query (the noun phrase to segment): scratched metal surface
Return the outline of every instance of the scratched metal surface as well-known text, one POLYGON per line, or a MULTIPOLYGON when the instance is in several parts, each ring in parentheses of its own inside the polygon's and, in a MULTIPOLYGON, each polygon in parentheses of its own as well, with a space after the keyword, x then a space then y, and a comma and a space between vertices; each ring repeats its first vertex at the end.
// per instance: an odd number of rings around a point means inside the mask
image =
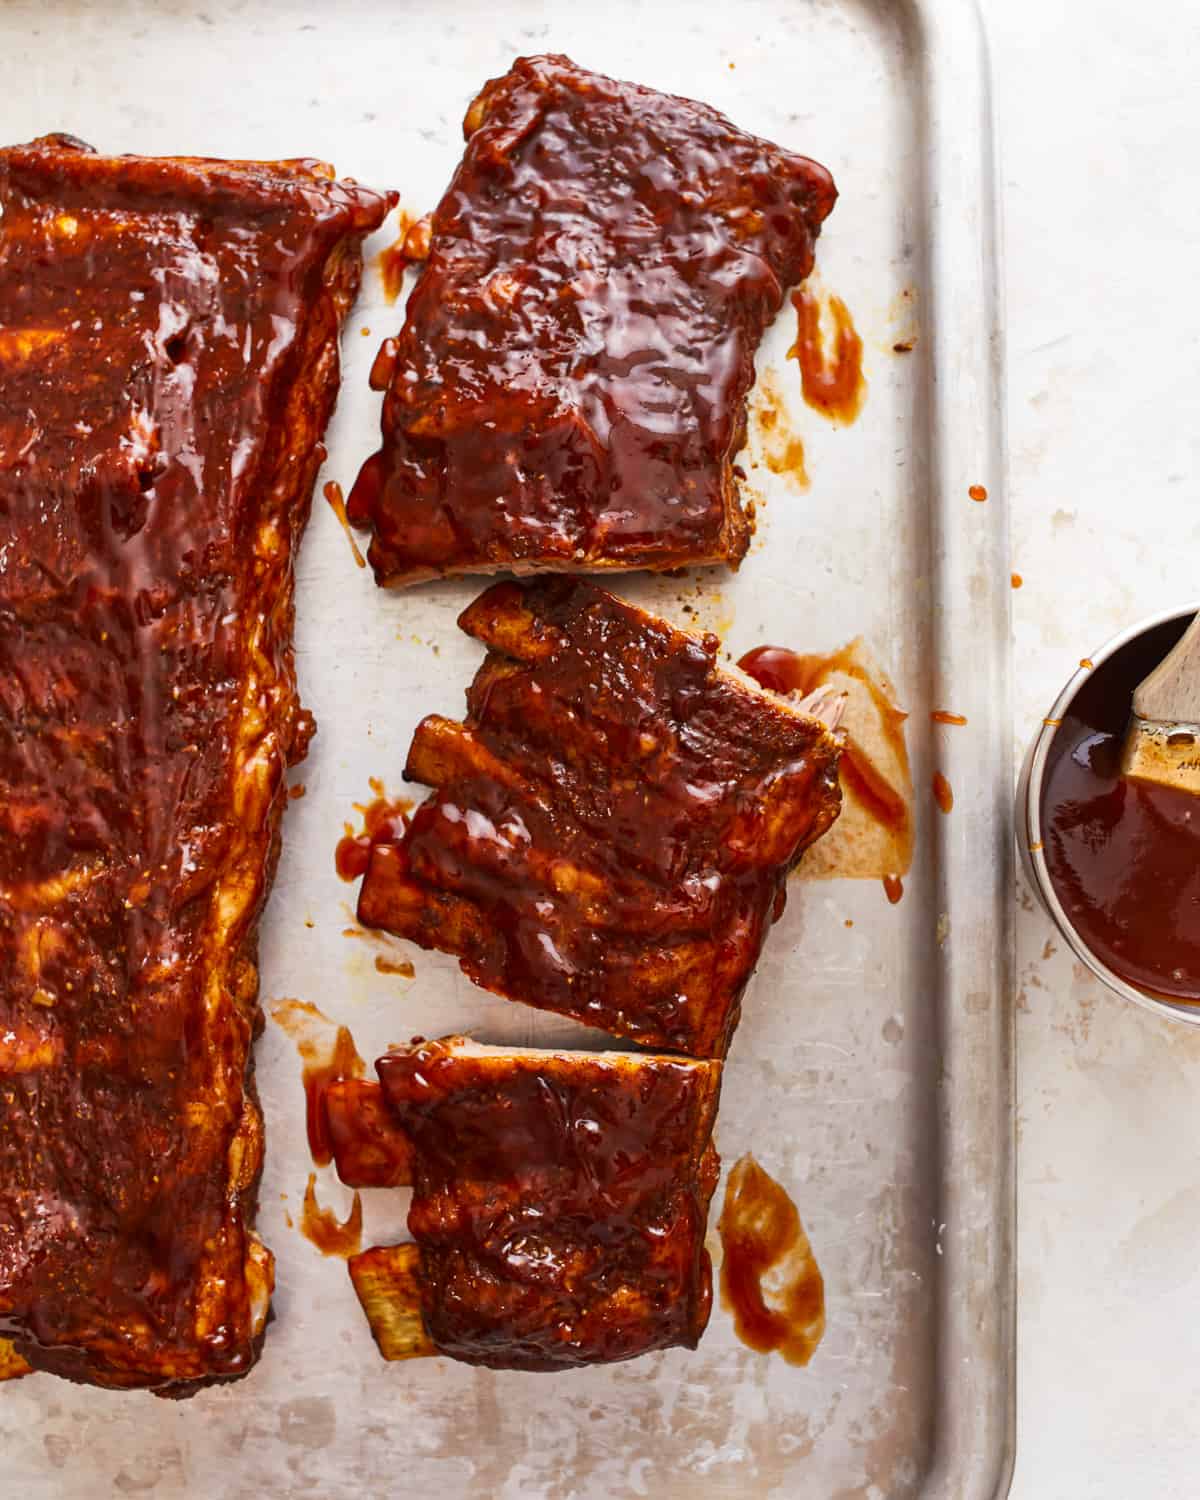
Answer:
MULTIPOLYGON (((107 150, 324 158, 372 185, 397 187, 414 214, 432 207, 461 151, 460 116, 477 86, 524 51, 562 50, 590 67, 710 101, 744 126, 827 163, 843 194, 818 247, 819 276, 849 304, 864 338, 868 401, 856 426, 832 428, 801 403, 786 314, 762 349, 807 452, 809 491, 759 465, 749 476, 763 500, 757 537, 741 571, 619 585, 670 616, 718 630, 734 657, 764 641, 821 651, 861 634, 893 675, 905 707, 917 798, 917 856, 901 904, 889 906, 878 881, 797 882, 750 990, 727 1070, 717 1143, 727 1162, 750 1149, 796 1198, 826 1280, 828 1334, 807 1370, 746 1351, 719 1306, 701 1347, 552 1380, 427 1360, 389 1367, 379 1361, 340 1260, 324 1258, 292 1227, 309 1167, 294 1044, 270 1021, 257 1051, 269 1142, 259 1227, 278 1258, 276 1318, 250 1379, 179 1404, 71 1387, 41 1374, 0 1388, 0 1434, 7 1492, 33 1500, 112 1493, 233 1499, 343 1493, 507 1497, 625 1496, 988 1497, 1004 1493, 1011 1461, 1011 1115, 1008 871, 1007 562, 986 66, 970 0, 751 0, 742 4, 460 0, 452 6, 212 0, 208 5, 71 3, 0 6, 0 119, 6 141, 63 128, 107 150), (936 763, 954 785, 954 812, 939 816, 926 792, 936 763), (931 726, 935 706, 968 715, 964 730, 931 726), (891 351, 915 330, 914 354, 891 351)), ((346 936, 352 893, 333 873, 333 843, 373 775, 396 787, 411 731, 424 712, 456 713, 479 652, 453 625, 477 583, 450 582, 384 598, 355 567, 337 521, 319 499, 299 564, 298 655, 302 689, 321 726, 287 822, 276 890, 263 927, 263 1003, 300 996, 351 1027, 368 1059, 392 1040, 465 1028, 496 1042, 564 1042, 580 1029, 475 991, 450 959, 416 952, 414 980, 376 973, 373 946, 346 936)), ((400 319, 371 269, 345 337, 345 381, 324 476, 348 485, 376 438, 379 400, 365 384, 371 355, 400 319)), ((407 1194, 366 1193, 366 1242, 402 1237, 407 1194)), ((320 1198, 344 1210, 350 1196, 324 1173, 320 1198)))

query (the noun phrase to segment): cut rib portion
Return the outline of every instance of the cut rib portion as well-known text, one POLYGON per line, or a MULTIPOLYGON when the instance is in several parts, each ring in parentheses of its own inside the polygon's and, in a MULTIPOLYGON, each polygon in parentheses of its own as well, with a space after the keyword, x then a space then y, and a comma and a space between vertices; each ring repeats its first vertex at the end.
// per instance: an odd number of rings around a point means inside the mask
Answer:
POLYGON ((451 1037, 390 1052, 375 1065, 396 1121, 413 1143, 414 1193, 408 1224, 417 1246, 370 1251, 350 1262, 351 1275, 385 1358, 403 1358, 434 1351, 493 1368, 551 1370, 624 1359, 678 1345, 694 1349, 707 1323, 711 1302, 711 1265, 704 1245, 707 1211, 720 1166, 710 1138, 720 1084, 720 1063, 642 1054, 521 1051, 451 1037))
POLYGON ((297 699, 292 650, 293 564, 338 384, 338 329, 360 280, 360 238, 385 215, 386 199, 332 177, 320 164, 102 157, 66 137, 0 151, 0 713, 0 1331, 33 1366, 94 1384, 185 1393, 198 1383, 243 1375, 254 1361, 268 1312, 273 1260, 252 1229, 263 1139, 250 1062, 258 1012, 256 925, 277 857, 286 765, 302 757, 312 725, 297 699))
POLYGON ((585 581, 552 578, 493 586, 462 614, 459 626, 492 648, 468 692, 465 723, 430 716, 418 726, 404 775, 436 789, 403 831, 386 830, 373 845, 357 907, 361 922, 459 956, 466 974, 488 989, 646 1043, 702 1056, 724 1054, 769 924, 782 912, 787 875, 805 848, 828 828, 838 813, 837 741, 822 721, 716 666, 716 638, 695 639, 585 581))
POLYGON ((355 1188, 408 1186, 412 1181, 412 1145, 392 1119, 378 1083, 364 1079, 338 1079, 329 1084, 323 1092, 320 1106, 325 1112, 325 1124, 338 1176, 345 1185, 355 1188))
POLYGON ((815 239, 837 196, 826 169, 739 130, 708 106, 586 72, 561 56, 520 58, 506 76, 489 82, 467 112, 463 160, 433 217, 429 258, 407 307, 404 329, 380 357, 392 366, 382 415, 383 447, 365 464, 347 504, 351 521, 374 530, 369 557, 379 583, 405 583, 447 573, 652 568, 741 560, 752 529, 730 466, 743 441, 755 349, 790 286, 810 273, 815 239))

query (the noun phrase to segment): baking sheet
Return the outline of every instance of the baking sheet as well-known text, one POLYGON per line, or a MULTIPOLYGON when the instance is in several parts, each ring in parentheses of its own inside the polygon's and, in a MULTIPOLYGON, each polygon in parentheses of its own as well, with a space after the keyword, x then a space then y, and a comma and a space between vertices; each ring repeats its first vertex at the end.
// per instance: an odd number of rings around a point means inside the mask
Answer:
MULTIPOLYGON (((373 186, 397 186, 410 213, 431 209, 461 152, 460 116, 479 84, 523 52, 562 50, 589 67, 709 101, 742 125, 828 164, 843 194, 818 246, 819 278, 849 304, 864 340, 868 403, 854 427, 832 427, 801 403, 788 310, 762 349, 805 445, 810 490, 758 464, 749 480, 762 499, 757 537, 740 573, 620 581, 619 589, 680 621, 718 630, 733 657, 763 642, 823 651, 860 634, 892 674, 905 707, 917 802, 917 855, 901 903, 890 906, 878 881, 796 882, 749 992, 727 1070, 716 1142, 727 1164, 749 1149, 796 1198, 826 1282, 828 1333, 807 1370, 744 1349, 719 1305, 701 1347, 559 1378, 481 1371, 437 1359, 387 1367, 377 1357, 341 1260, 324 1258, 294 1228, 309 1167, 294 1043, 269 1020, 257 1057, 269 1141, 259 1226, 277 1256, 276 1320, 251 1378, 179 1404, 76 1388, 39 1374, 0 1389, 5 1485, 30 1499, 105 1493, 213 1497, 436 1493, 449 1497, 802 1496, 833 1500, 1004 1494, 1011 1460, 1012 1274, 1007 718, 1008 553, 1002 490, 998 336, 986 65, 969 0, 743 0, 742 4, 397 3, 70 4, 0 6, 0 116, 7 141, 63 128, 107 150, 322 157, 373 186), (935 765, 951 780, 956 806, 943 818, 927 795, 935 765), (935 707, 968 716, 963 729, 930 724, 935 707)), ((262 929, 263 1005, 301 997, 350 1027, 368 1059, 395 1040, 465 1028, 499 1042, 569 1042, 581 1029, 476 991, 448 957, 414 952, 413 980, 377 973, 375 945, 346 935, 354 893, 333 872, 333 844, 375 775, 395 789, 414 723, 430 710, 455 715, 480 652, 453 624, 478 582, 447 582, 384 597, 356 567, 337 521, 318 497, 298 571, 298 665, 303 694, 321 726, 288 817, 276 889, 262 929)), ((324 475, 347 484, 376 442, 379 400, 365 384, 371 357, 400 320, 372 269, 345 335, 345 381, 324 475)), ((366 1193, 366 1243, 402 1237, 407 1193, 366 1193)), ((344 1212, 351 1196, 323 1173, 320 1199, 344 1212)))

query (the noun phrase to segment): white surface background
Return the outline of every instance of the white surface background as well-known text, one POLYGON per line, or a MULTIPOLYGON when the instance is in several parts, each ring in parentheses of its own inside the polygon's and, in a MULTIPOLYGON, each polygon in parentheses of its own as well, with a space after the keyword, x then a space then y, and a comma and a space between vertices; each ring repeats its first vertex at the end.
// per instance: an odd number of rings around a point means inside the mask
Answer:
MULTIPOLYGON (((1200 597, 1200 509, 1197 505, 1200 217, 1195 171, 1200 137, 1200 7, 1187 0, 1130 6, 1117 0, 982 0, 991 43, 1000 139, 1007 293, 1010 469, 1014 566, 1025 580, 1014 596, 1016 754, 1079 659, 1115 631, 1160 606, 1200 597)), ((1193 1385, 1200 1319, 1200 1185, 1194 1136, 1200 1078, 1200 1035, 1122 1005, 1081 970, 1022 890, 1018 934, 1019 1327, 1017 1464, 1013 1500, 1192 1500, 1199 1492, 1200 1413, 1193 1385)))

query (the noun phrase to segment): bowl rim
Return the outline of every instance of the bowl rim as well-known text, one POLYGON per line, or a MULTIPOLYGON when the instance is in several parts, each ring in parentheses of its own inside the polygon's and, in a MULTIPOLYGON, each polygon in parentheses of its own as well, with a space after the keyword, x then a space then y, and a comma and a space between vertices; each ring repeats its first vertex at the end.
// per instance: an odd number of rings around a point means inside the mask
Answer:
POLYGON ((1190 1026, 1200 1026, 1200 1002, 1179 1002, 1138 989, 1109 968, 1088 946, 1069 918, 1054 888, 1044 851, 1040 811, 1042 786, 1050 747, 1073 700, 1083 683, 1104 663, 1127 644, 1159 626, 1200 613, 1200 600, 1163 609, 1143 618, 1113 636, 1085 658, 1061 690, 1028 747, 1019 778, 1017 804, 1022 813, 1015 833, 1022 865, 1036 895, 1077 958, 1114 993, 1144 1009, 1190 1026))

